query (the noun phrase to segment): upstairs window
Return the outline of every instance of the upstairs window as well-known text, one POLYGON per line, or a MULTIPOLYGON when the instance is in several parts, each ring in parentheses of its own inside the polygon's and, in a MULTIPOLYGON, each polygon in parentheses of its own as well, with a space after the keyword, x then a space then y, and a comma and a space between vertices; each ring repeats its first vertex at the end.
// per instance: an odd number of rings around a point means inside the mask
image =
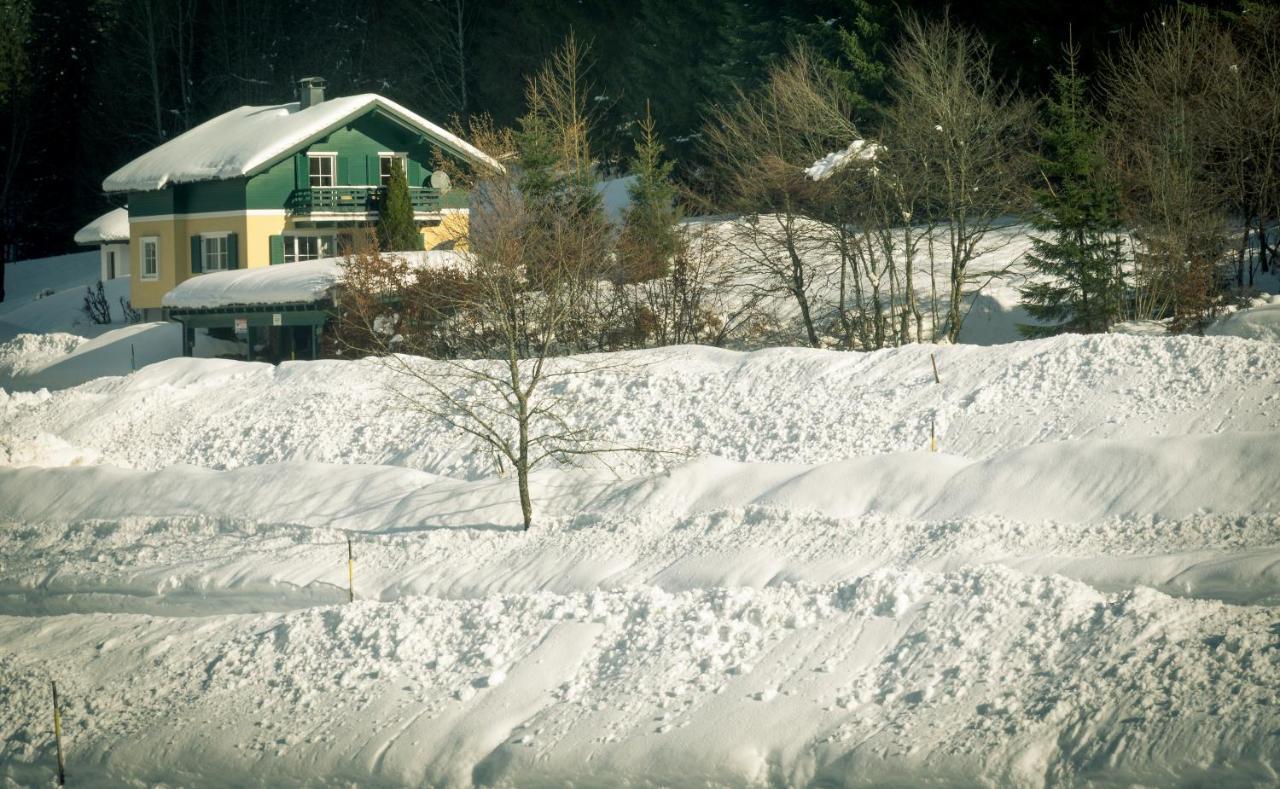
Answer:
POLYGON ((309 167, 309 187, 315 188, 335 187, 336 155, 331 153, 312 154, 308 153, 309 167))
POLYGON ((145 237, 140 239, 140 278, 147 280, 158 279, 158 255, 159 237, 145 237))
POLYGON ((384 187, 388 185, 390 179, 393 166, 399 166, 401 170, 407 174, 407 154, 403 153, 379 153, 380 175, 379 185, 384 187))
POLYGON ((202 260, 202 270, 206 272, 226 270, 228 262, 228 237, 225 233, 218 235, 202 235, 202 242, 203 251, 202 260))

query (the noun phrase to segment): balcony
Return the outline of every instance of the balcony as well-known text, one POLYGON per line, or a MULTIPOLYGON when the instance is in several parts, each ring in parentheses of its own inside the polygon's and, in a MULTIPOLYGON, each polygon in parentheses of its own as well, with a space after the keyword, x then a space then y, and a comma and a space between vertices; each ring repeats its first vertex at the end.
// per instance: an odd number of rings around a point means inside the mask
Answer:
MULTIPOLYGON (((296 189, 291 192, 286 208, 293 215, 329 214, 377 214, 386 190, 380 187, 340 186, 296 189)), ((411 202, 415 213, 433 213, 445 208, 462 208, 468 206, 466 191, 454 189, 442 195, 439 190, 422 187, 410 187, 411 202)))

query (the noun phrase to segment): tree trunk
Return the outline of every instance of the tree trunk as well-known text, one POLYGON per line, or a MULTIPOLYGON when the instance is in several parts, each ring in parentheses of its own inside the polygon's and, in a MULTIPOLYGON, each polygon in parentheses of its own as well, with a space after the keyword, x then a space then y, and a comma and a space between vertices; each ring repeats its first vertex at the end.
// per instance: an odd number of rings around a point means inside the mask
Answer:
POLYGON ((531 525, 532 517, 532 506, 529 488, 529 442, 528 427, 529 417, 527 404, 523 398, 519 400, 518 418, 519 438, 518 458, 516 464, 517 478, 524 531, 528 531, 531 525))

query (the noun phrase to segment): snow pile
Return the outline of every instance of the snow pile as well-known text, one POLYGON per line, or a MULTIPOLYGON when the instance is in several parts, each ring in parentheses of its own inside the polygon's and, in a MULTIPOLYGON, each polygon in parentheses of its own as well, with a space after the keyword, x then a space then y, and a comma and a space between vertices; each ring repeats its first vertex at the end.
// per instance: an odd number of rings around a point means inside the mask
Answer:
POLYGON ((1276 343, 1280 343, 1280 295, 1256 299, 1252 306, 1232 313, 1206 328, 1205 334, 1215 336, 1233 336, 1276 343))
POLYGON ((24 333, 7 342, 0 343, 0 386, 15 379, 26 376, 59 358, 74 351, 87 340, 83 337, 62 332, 46 334, 36 334, 24 333))
POLYGON ((128 213, 126 208, 116 208, 97 218, 76 232, 73 239, 79 245, 96 245, 114 242, 128 242, 130 237, 128 213))
POLYGON ((148 191, 161 189, 171 184, 235 178, 252 175, 313 140, 323 136, 371 110, 378 110, 422 133, 445 149, 466 159, 502 170, 498 162, 462 139, 391 100, 372 93, 335 98, 301 109, 297 102, 270 106, 244 106, 218 116, 151 150, 108 176, 102 184, 106 192, 148 191))
POLYGON ((845 150, 830 153, 815 162, 809 167, 805 169, 805 173, 812 181, 821 181, 829 178, 837 171, 853 162, 862 161, 874 161, 882 149, 880 145, 871 141, 858 139, 853 141, 845 150))
MULTIPOLYGON (((94 339, 71 338, 79 342, 62 341, 67 350, 64 354, 33 354, 26 348, 33 343, 28 338, 35 335, 21 335, 15 340, 0 346, 0 359, 11 353, 16 360, 8 370, 0 366, 0 387, 12 390, 57 389, 75 386, 88 381, 108 376, 122 376, 147 365, 182 354, 181 326, 175 323, 159 322, 128 325, 107 331, 94 339)), ((66 338, 70 335, 45 335, 66 338)))

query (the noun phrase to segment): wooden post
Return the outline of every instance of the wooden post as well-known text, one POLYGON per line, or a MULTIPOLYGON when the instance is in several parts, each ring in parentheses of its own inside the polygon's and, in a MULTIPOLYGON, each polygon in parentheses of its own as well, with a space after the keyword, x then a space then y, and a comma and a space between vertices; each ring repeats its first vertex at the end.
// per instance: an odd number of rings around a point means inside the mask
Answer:
POLYGON ((61 786, 65 785, 65 771, 64 758, 61 740, 61 724, 56 681, 51 680, 51 684, 53 703, 53 715, 57 762, 57 784, 61 786))
POLYGON ((932 352, 930 355, 936 384, 940 384, 940 379, 937 365, 935 356, 932 352))
POLYGON ((349 602, 354 602, 354 562, 351 538, 349 534, 347 538, 348 552, 348 569, 349 591, 349 602))
POLYGON ((136 357, 135 348, 134 344, 131 344, 131 371, 136 371, 136 357))

